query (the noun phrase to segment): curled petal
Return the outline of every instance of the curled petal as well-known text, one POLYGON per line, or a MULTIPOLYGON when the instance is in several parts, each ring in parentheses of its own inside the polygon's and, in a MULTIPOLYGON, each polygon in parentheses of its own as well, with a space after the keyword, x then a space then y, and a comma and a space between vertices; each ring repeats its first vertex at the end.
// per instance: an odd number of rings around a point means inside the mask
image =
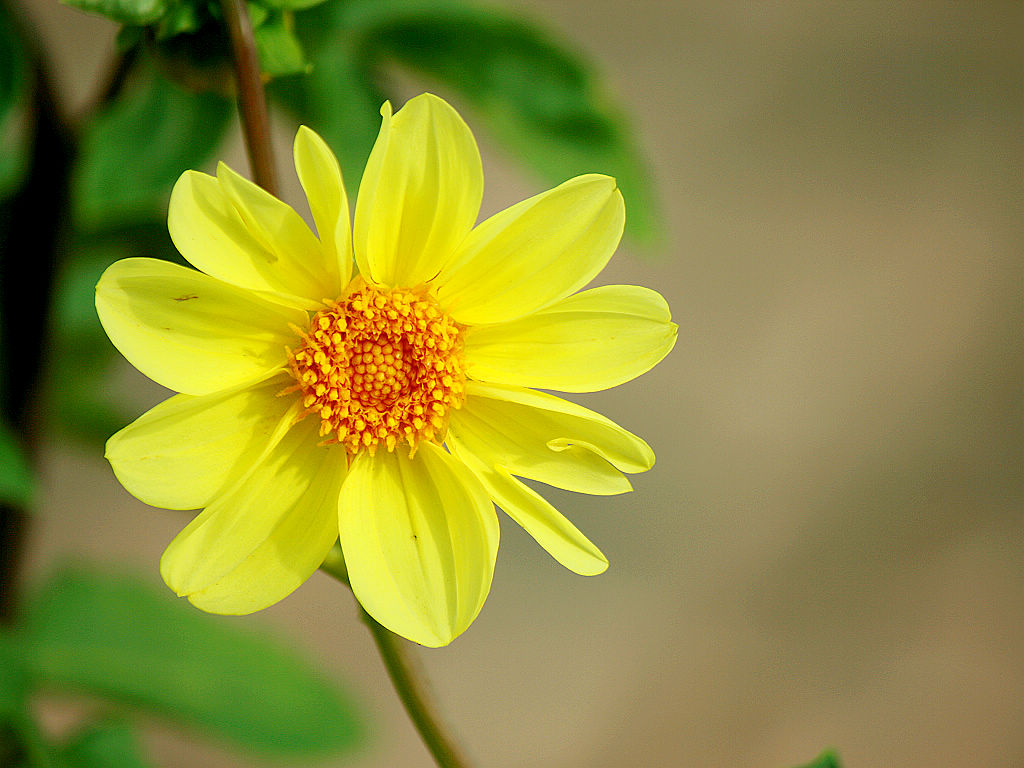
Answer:
POLYGON ((355 596, 370 615, 388 629, 418 643, 432 647, 445 646, 469 626, 481 608, 489 590, 495 562, 499 533, 494 507, 479 481, 465 466, 433 443, 421 443, 413 459, 401 451, 371 455, 365 452, 356 457, 342 490, 339 511, 340 539, 355 596))
POLYGON ((483 175, 479 152, 469 128, 450 105, 429 93, 414 98, 392 116, 390 103, 383 105, 381 130, 366 165, 357 196, 354 226, 354 251, 360 273, 377 283, 393 287, 400 285, 413 286, 433 278, 450 258, 476 221, 483 193, 483 175))
POLYGON ((609 495, 629 491, 631 486, 623 474, 647 471, 654 463, 654 454, 645 442, 608 419, 586 408, 548 394, 518 387, 468 381, 466 403, 451 415, 450 434, 464 448, 490 467, 502 467, 512 474, 569 490, 598 495, 609 495))
POLYGON ((588 392, 606 389, 630 380, 648 371, 669 353, 676 340, 677 326, 671 322, 668 305, 658 292, 636 286, 616 285, 596 288, 568 297, 541 311, 507 323, 472 327, 466 337, 465 353, 474 378, 479 380, 570 392, 588 392))
POLYGON ((307 315, 300 310, 290 309, 186 267, 155 259, 131 258, 116 262, 103 273, 96 287, 96 307, 101 323, 112 342, 134 367, 158 383, 178 392, 201 395, 253 381, 285 366, 286 348, 297 340, 288 325, 306 325, 307 315))
POLYGON ((471 325, 504 322, 527 315, 551 304, 582 288, 605 266, 619 243, 624 228, 624 202, 613 178, 597 175, 587 175, 572 179, 549 191, 523 201, 488 219, 473 230, 463 243, 457 255, 436 280, 438 298, 457 321, 471 325))

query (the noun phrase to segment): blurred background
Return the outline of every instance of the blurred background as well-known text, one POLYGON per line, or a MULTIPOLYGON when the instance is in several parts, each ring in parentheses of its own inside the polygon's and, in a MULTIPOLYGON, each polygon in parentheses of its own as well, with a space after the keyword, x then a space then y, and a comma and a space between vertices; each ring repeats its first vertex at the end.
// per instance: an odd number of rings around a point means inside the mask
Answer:
MULTIPOLYGON (((442 709, 479 767, 785 766, 808 760, 827 745, 837 749, 846 766, 1024 766, 1024 425, 1022 139, 1024 132, 1024 7, 1017 3, 746 3, 583 0, 518 0, 510 5, 559 31, 593 57, 629 111, 651 164, 667 223, 665 241, 644 249, 627 240, 599 282, 648 284, 664 293, 681 328, 675 352, 651 373, 616 390, 577 398, 650 441, 659 460, 627 496, 602 498, 545 492, 608 555, 612 565, 602 577, 580 578, 561 568, 506 517, 492 594, 471 630, 446 649, 419 652, 442 709)), ((150 509, 123 492, 102 457, 53 438, 43 446, 43 507, 30 532, 29 575, 37 578, 64 555, 124 561, 159 584, 158 557, 185 521, 180 513, 150 509)), ((359 754, 322 765, 373 768, 432 764, 395 696, 347 589, 319 574, 282 604, 238 622, 264 627, 296 644, 354 690, 369 714, 373 735, 359 754)), ((46 0, 24 0, 54 57, 56 82, 72 109, 94 93, 113 44, 115 25, 46 0)), ((153 720, 144 728, 152 760, 165 768, 252 765, 253 759, 200 736, 153 720)), ((545 188, 478 129, 484 154, 486 215, 545 188)), ((293 124, 274 116, 286 200, 302 200, 288 162, 293 124)), ((140 411, 166 395, 125 367, 121 383, 140 411)), ((246 169, 236 130, 218 157, 246 169)), ((49 717, 57 730, 74 709, 55 702, 49 717)), ((431 85, 409 78, 408 94, 431 85)))

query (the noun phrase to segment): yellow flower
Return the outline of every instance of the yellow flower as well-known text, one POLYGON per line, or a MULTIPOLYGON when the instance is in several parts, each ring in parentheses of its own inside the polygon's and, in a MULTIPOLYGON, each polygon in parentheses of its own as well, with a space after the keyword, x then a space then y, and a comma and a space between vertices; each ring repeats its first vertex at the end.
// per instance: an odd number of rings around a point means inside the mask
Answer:
POLYGON ((596 175, 580 176, 476 224, 484 181, 476 141, 458 114, 443 100, 425 93, 393 115, 389 103, 359 188, 353 226, 337 160, 317 134, 300 127, 294 145, 295 167, 309 204, 317 236, 294 210, 221 164, 216 177, 187 171, 174 187, 169 208, 170 237, 194 270, 161 260, 138 258, 113 263, 97 284, 96 310, 112 342, 138 370, 177 393, 110 438, 106 454, 119 480, 129 492, 154 507, 204 510, 172 541, 161 559, 161 573, 169 587, 205 611, 236 615, 259 610, 287 596, 315 571, 339 536, 354 594, 377 622, 428 647, 447 644, 474 621, 490 588, 499 537, 496 503, 565 567, 586 576, 604 571, 608 560, 569 521, 516 476, 583 493, 617 494, 631 489, 624 475, 650 469, 655 457, 645 442, 597 413, 534 388, 586 393, 614 386, 648 371, 671 350, 677 332, 664 299, 654 291, 634 286, 606 286, 576 293, 604 267, 621 239, 625 206, 612 178, 596 175))

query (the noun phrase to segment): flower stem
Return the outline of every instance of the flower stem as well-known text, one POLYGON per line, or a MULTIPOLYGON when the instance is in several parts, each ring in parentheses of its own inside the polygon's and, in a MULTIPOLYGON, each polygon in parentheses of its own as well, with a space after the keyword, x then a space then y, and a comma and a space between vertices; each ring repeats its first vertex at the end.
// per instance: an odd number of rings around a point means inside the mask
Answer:
MULTIPOLYGON (((419 668, 410 652, 410 643, 379 624, 360 606, 362 619, 370 631, 397 693, 415 727, 440 768, 468 768, 469 764, 452 736, 442 722, 419 668)), ((321 567, 323 571, 350 587, 348 575, 340 549, 336 544, 321 567)))
POLYGON ((220 0, 231 40, 238 88, 239 109, 254 182, 271 194, 277 195, 277 175, 273 159, 268 112, 258 53, 245 0, 220 0))

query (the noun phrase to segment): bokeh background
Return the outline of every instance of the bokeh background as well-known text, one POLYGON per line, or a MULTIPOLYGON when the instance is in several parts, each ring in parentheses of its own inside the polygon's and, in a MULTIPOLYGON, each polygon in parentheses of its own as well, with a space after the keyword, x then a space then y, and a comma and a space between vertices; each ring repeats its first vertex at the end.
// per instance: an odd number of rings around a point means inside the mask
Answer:
MULTIPOLYGON (((1024 390, 1023 249, 1024 7, 1017 3, 902 3, 518 0, 512 5, 561 31, 593 57, 634 116, 661 193, 668 233, 660 247, 645 250, 626 242, 599 282, 653 285, 666 295, 681 329, 674 353, 635 383, 579 399, 648 439, 659 457, 654 470, 634 480, 635 494, 610 498, 550 496, 610 556, 610 571, 590 580, 564 571, 506 518, 493 591, 476 624, 449 648, 419 654, 444 712, 480 767, 787 766, 834 746, 847 766, 1024 766, 1024 390)), ((66 554, 126 562, 158 583, 158 555, 185 522, 179 513, 150 509, 123 492, 101 456, 52 439, 44 445, 44 506, 31 531, 28 567, 36 577, 66 554)), ((358 755, 323 765, 375 768, 432 764, 396 699, 347 590, 320 574, 286 601, 244 621, 293 641, 355 691, 372 719, 373 738, 358 755)), ((72 108, 93 93, 112 46, 113 25, 47 0, 25 0, 55 60, 57 82, 72 108)), ((145 726, 151 756, 165 768, 252 765, 253 758, 155 720, 145 726)), ((479 132, 488 182, 485 214, 541 190, 541 185, 479 132)), ((142 410, 165 395, 126 369, 121 384, 142 410)), ((285 172, 292 126, 281 117, 279 167, 285 172)), ((246 163, 236 140, 219 154, 241 170, 246 163)), ((50 720, 58 729, 75 708, 56 702, 50 720)), ((289 170, 288 198, 302 200, 289 170)))

